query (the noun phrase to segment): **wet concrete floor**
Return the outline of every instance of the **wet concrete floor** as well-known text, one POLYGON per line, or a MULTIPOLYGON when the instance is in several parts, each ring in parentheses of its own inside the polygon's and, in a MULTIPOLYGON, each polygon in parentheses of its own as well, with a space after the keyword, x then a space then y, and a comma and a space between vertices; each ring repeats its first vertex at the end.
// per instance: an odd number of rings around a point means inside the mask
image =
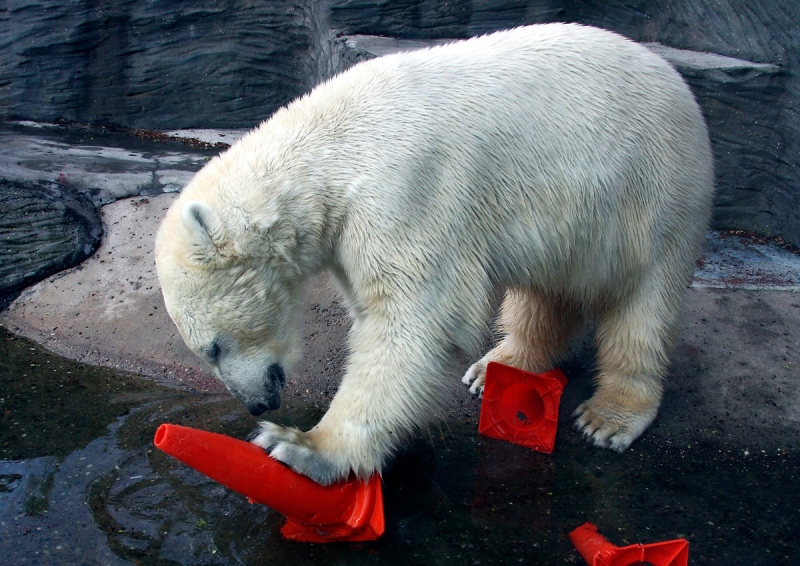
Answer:
MULTIPOLYGON (((379 542, 323 545, 287 542, 280 536, 281 516, 224 488, 153 448, 152 438, 159 423, 173 422, 243 438, 257 423, 227 394, 200 394, 169 388, 139 377, 70 361, 46 352, 32 342, 0 329, 0 525, 0 556, 9 564, 583 564, 568 538, 569 531, 589 520, 617 546, 683 537, 690 541, 690 565, 799 564, 800 528, 799 452, 797 444, 767 452, 742 450, 739 445, 712 436, 697 444, 690 439, 650 433, 622 455, 588 447, 570 428, 571 417, 561 410, 556 450, 550 456, 477 435, 477 402, 433 427, 399 458, 384 476, 387 532, 379 542)), ((580 345, 563 369, 570 378, 561 406, 574 406, 589 393, 590 350, 580 345)), ((299 396, 288 396, 282 409, 269 417, 277 422, 309 428, 326 407, 305 405, 299 396)))

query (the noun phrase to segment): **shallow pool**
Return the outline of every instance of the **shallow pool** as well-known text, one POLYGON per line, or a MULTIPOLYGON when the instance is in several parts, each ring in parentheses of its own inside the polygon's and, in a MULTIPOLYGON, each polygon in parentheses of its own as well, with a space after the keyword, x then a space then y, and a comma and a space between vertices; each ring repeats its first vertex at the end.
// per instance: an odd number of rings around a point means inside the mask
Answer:
MULTIPOLYGON (((568 532, 586 521, 598 524, 600 532, 618 546, 684 537, 690 541, 690 565, 800 564, 800 484, 797 452, 746 453, 723 442, 697 444, 688 439, 647 436, 622 455, 588 447, 570 428, 570 415, 561 414, 555 453, 546 455, 477 435, 477 419, 471 414, 432 426, 384 474, 387 533, 374 543, 304 544, 282 540, 279 530, 283 520, 278 514, 222 487, 153 448, 152 439, 159 424, 168 421, 245 438, 257 422, 228 395, 201 395, 170 388, 137 377, 67 361, 0 329, 0 557, 4 564, 583 564, 568 538, 568 532)), ((309 427, 322 415, 322 407, 305 406, 298 395, 286 395, 284 408, 269 417, 279 423, 309 427)), ((589 379, 579 379, 564 392, 569 403, 585 395, 589 379)), ((564 368, 572 378, 581 368, 564 368)))

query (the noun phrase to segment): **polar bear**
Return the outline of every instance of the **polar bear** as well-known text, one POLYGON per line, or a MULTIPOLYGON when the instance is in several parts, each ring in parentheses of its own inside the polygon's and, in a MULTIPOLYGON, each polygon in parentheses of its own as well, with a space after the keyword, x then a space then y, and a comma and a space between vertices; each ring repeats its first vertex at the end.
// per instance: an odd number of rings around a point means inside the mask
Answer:
POLYGON ((189 347, 208 362, 218 376, 254 416, 278 407, 286 373, 298 356, 298 319, 306 279, 323 270, 330 271, 340 287, 354 318, 348 337, 349 357, 338 391, 320 422, 307 432, 263 422, 254 442, 302 474, 327 485, 353 473, 363 477, 377 471, 410 434, 430 417, 442 395, 445 363, 456 348, 477 354, 485 340, 496 297, 504 295, 498 322, 505 336, 463 376, 474 394, 482 390, 488 360, 536 371, 551 367, 581 320, 595 320, 598 358, 596 393, 575 410, 577 428, 594 444, 622 451, 655 419, 685 289, 708 220, 713 188, 712 154, 702 114, 683 80, 669 64, 643 47, 613 33, 580 25, 552 24, 523 27, 422 50, 391 55, 358 64, 285 107, 199 171, 167 213, 157 237, 156 263, 167 309, 189 347))

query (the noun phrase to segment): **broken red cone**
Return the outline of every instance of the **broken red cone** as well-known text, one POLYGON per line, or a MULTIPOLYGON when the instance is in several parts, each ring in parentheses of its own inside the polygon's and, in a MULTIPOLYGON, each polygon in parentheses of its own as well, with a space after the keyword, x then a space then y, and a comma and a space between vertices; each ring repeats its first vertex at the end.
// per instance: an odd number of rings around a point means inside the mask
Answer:
POLYGON ((280 532, 288 539, 305 542, 369 541, 382 536, 385 527, 380 476, 375 475, 367 482, 355 479, 328 486, 323 486, 297 473, 268 455, 259 446, 223 435, 176 425, 162 424, 155 434, 154 443, 156 447, 220 483, 248 497, 249 501, 263 504, 279 512, 289 519, 280 532))
POLYGON ((567 382, 566 376, 558 369, 544 373, 536 374, 494 362, 490 362, 487 366, 482 405, 479 423, 479 433, 488 437, 504 440, 546 453, 551 453, 554 449, 560 399, 567 382))
POLYGON ((637 564, 650 564, 654 566, 688 566, 688 541, 682 539, 646 544, 637 544, 624 547, 618 547, 612 544, 597 532, 597 527, 590 523, 586 523, 571 532, 570 537, 574 545, 586 562, 591 566, 629 566, 637 564))

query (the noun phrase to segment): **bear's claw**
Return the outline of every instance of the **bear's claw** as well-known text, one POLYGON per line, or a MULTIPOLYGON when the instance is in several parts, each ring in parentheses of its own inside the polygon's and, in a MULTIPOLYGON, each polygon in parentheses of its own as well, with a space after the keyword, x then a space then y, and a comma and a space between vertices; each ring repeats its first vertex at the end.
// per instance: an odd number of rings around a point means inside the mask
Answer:
POLYGON ((269 422, 260 422, 260 426, 251 442, 261 447, 269 453, 271 457, 287 465, 297 472, 323 485, 329 485, 342 478, 343 474, 338 470, 337 466, 327 459, 314 448, 309 435, 295 428, 288 428, 269 422))
POLYGON ((618 452, 623 452, 630 446, 655 419, 657 407, 640 413, 634 412, 616 403, 602 402, 592 398, 580 405, 573 413, 575 420, 574 429, 583 434, 584 438, 598 447, 609 448, 618 452))
POLYGON ((461 382, 470 386, 469 391, 474 395, 482 397, 484 390, 486 369, 487 363, 484 358, 471 366, 464 375, 461 382))

